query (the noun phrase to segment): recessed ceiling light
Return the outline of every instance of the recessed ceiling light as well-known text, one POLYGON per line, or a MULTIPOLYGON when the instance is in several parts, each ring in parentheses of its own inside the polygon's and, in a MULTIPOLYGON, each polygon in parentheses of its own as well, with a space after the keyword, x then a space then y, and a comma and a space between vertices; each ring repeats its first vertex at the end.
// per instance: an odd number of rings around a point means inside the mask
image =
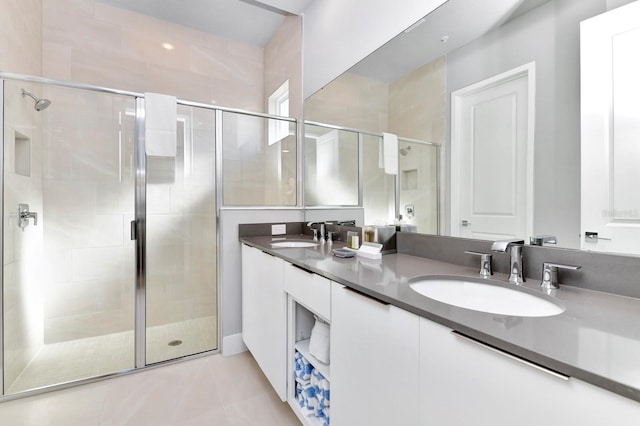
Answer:
POLYGON ((445 35, 441 37, 440 41, 443 43, 447 43, 449 39, 449 36, 445 35))
POLYGON ((166 43, 162 43, 162 47, 167 50, 173 50, 174 48, 174 46, 170 43, 164 42, 166 43))

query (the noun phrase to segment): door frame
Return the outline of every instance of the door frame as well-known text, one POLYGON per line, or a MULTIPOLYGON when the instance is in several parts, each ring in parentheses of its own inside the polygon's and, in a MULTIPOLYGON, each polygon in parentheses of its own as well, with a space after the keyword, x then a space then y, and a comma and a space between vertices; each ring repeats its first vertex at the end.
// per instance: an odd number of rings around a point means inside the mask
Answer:
POLYGON ((450 236, 459 236, 460 208, 461 181, 460 176, 461 168, 460 160, 462 152, 462 133, 460 127, 462 123, 463 104, 466 98, 477 93, 522 77, 526 77, 528 94, 527 107, 527 135, 526 140, 527 150, 526 154, 527 160, 526 169, 526 235, 533 235, 534 191, 534 146, 535 124, 535 93, 536 85, 535 62, 528 63, 452 92, 451 97, 451 139, 450 150, 451 154, 450 173, 451 196, 450 201, 450 236))

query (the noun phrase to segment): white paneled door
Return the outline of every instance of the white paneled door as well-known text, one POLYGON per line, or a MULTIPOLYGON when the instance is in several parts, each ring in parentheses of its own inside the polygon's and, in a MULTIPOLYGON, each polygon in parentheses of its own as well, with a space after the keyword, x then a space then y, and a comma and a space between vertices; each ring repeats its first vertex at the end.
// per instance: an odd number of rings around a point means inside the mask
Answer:
POLYGON ((451 198, 451 234, 455 236, 493 240, 518 237, 523 239, 532 234, 533 214, 533 139, 534 117, 534 64, 531 63, 475 84, 452 93, 451 198))

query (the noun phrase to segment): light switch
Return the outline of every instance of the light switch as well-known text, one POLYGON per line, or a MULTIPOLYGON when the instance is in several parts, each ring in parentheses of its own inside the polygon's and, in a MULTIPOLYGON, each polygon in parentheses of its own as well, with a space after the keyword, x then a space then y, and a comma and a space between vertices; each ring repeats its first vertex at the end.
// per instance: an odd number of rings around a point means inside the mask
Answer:
POLYGON ((276 225, 272 225, 272 231, 271 229, 272 235, 282 235, 286 234, 286 224, 278 224, 276 225))

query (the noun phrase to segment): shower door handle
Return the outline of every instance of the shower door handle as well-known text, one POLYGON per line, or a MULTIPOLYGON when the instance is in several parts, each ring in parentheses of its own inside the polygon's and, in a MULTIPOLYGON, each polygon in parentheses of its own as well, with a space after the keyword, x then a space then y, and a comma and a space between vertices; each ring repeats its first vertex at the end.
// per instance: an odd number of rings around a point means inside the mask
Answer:
POLYGON ((37 224, 37 213, 29 211, 29 204, 18 204, 18 226, 23 229, 29 225, 29 219, 34 219, 34 226, 38 225, 37 224))
POLYGON ((130 230, 131 240, 137 240, 137 232, 136 221, 134 220, 130 222, 130 230))

